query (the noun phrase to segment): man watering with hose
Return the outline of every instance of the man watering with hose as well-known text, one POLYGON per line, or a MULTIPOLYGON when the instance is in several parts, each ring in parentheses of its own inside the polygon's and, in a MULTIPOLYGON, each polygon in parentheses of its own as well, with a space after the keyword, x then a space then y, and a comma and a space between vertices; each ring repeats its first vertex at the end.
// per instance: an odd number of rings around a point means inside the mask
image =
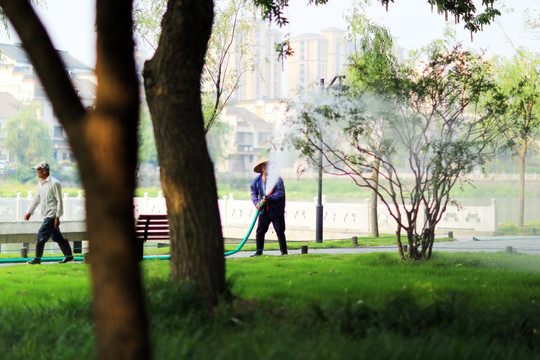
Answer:
POLYGON ((269 159, 264 157, 254 166, 254 172, 261 174, 255 178, 251 185, 251 197, 253 203, 259 211, 258 226, 256 232, 256 241, 257 251, 251 256, 258 256, 263 254, 265 234, 268 230, 270 223, 272 223, 277 236, 280 249, 282 255, 287 255, 287 249, 285 233, 285 190, 283 180, 276 174, 269 175, 268 167, 269 159))

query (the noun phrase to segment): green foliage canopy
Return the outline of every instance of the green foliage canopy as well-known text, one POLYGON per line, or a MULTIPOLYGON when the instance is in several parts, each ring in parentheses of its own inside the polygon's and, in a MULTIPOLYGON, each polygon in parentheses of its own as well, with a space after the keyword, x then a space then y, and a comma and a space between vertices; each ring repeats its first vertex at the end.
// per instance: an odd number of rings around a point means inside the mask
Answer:
POLYGON ((36 107, 29 106, 23 108, 18 116, 7 121, 5 129, 6 143, 10 156, 15 158, 22 167, 27 167, 36 163, 41 160, 51 161, 53 157, 52 150, 51 139, 49 134, 49 130, 46 124, 38 119, 36 115, 36 107))
POLYGON ((536 139, 540 138, 540 54, 523 49, 519 49, 512 59, 501 57, 497 58, 494 66, 500 90, 488 103, 491 107, 499 106, 500 120, 507 122, 508 126, 503 134, 508 141, 508 145, 514 147, 516 154, 520 153, 523 141, 528 146, 533 145, 536 139))
POLYGON ((495 90, 495 86, 488 63, 479 55, 463 50, 458 46, 449 47, 443 42, 434 42, 423 50, 424 56, 415 59, 427 59, 405 65, 399 64, 391 54, 392 42, 385 30, 368 24, 359 26, 365 39, 361 41, 360 51, 351 58, 352 90, 346 97, 318 91, 317 96, 307 95, 297 104, 292 105, 289 121, 295 131, 289 139, 294 148, 298 149, 315 164, 324 166, 324 172, 351 177, 358 186, 368 188, 376 192, 398 225, 398 231, 406 232, 410 248, 408 256, 417 259, 430 256, 436 226, 450 201, 450 192, 456 183, 466 181, 465 176, 477 167, 482 166, 493 154, 490 144, 499 124, 495 121, 488 121, 477 107, 484 93, 495 90), (382 179, 377 184, 372 176, 373 171, 378 173, 382 179), (318 154, 321 150, 324 155, 323 164, 318 163, 318 154), (374 159, 380 162, 380 171, 374 164, 374 159))
POLYGON ((151 163, 157 165, 157 151, 154 138, 153 126, 147 109, 142 109, 140 113, 141 114, 140 118, 138 137, 139 135, 139 154, 138 159, 140 164, 145 163, 151 163))

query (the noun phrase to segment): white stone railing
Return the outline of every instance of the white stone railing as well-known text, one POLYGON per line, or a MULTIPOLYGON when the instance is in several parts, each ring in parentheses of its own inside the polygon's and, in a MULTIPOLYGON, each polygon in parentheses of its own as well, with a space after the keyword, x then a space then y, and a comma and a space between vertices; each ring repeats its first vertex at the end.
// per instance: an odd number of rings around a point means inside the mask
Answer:
MULTIPOLYGON (((449 206, 437 228, 441 231, 445 231, 497 232, 498 221, 496 200, 492 199, 491 205, 484 207, 471 206, 463 207, 449 206)), ((323 197, 324 214, 323 227, 325 232, 351 232, 359 234, 370 233, 370 199, 357 203, 327 203, 323 197)), ((236 200, 232 194, 218 200, 221 222, 224 229, 228 227, 242 227, 249 226, 253 220, 255 209, 250 200, 236 200)), ((298 202, 288 201, 286 207, 286 223, 288 229, 302 229, 308 231, 315 231, 316 202, 298 202)), ((27 197, 22 197, 20 193, 14 198, 0 198, 0 222, 15 222, 24 221, 23 217, 32 200, 32 192, 29 191, 27 197)), ((165 199, 160 191, 157 197, 151 197, 146 194, 142 197, 134 198, 134 216, 141 214, 162 214, 167 212, 165 199)), ((85 221, 85 205, 84 198, 80 191, 78 197, 70 197, 64 194, 64 212, 63 221, 85 221)), ((378 208, 379 228, 380 233, 394 233, 396 229, 395 222, 384 205, 379 204, 378 208)), ((38 207, 32 220, 41 221, 38 207)), ((424 222, 420 218, 419 225, 424 222)))
MULTIPOLYGON (((491 205, 486 207, 475 207, 469 206, 465 207, 449 206, 436 228, 440 231, 466 231, 488 233, 496 233, 498 229, 498 213, 496 200, 492 199, 491 205)), ((334 232, 371 233, 370 200, 366 199, 363 203, 328 203, 323 200, 323 227, 324 231, 334 232)), ((238 225, 250 225, 255 211, 251 200, 235 200, 232 195, 219 201, 220 214, 223 227, 238 225)), ((286 220, 287 228, 301 228, 315 230, 316 202, 294 202, 288 201, 286 205, 286 220)), ((379 233, 395 233, 397 225, 395 221, 384 204, 378 204, 378 217, 379 233)), ((423 211, 420 211, 419 225, 424 224, 423 211)))
MULTIPOLYGON (((22 197, 21 193, 17 194, 16 198, 0 198, 0 222, 15 221, 24 221, 24 216, 31 203, 33 198, 32 191, 28 191, 27 197, 22 197)), ((85 201, 80 190, 77 197, 69 197, 67 193, 65 193, 63 198, 64 212, 62 219, 63 221, 78 220, 85 220, 86 215, 85 210, 85 201)), ((39 205, 34 214, 32 220, 42 221, 39 205)))

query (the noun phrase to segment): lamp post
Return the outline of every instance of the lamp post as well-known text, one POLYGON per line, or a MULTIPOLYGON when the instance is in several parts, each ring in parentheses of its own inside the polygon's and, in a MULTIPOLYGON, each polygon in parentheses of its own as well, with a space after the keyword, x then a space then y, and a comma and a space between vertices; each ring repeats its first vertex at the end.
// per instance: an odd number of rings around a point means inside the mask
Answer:
MULTIPOLYGON (((318 179, 318 192, 316 210, 316 228, 315 241, 319 243, 323 242, 323 216, 322 193, 322 187, 323 151, 322 149, 323 145, 322 134, 322 130, 320 133, 319 160, 318 179)), ((332 89, 337 88, 339 95, 343 87, 345 90, 349 86, 342 85, 342 81, 346 77, 343 75, 339 76, 335 76, 332 80, 327 89, 332 89), (333 85, 336 80, 339 80, 339 85, 333 85)), ((320 78, 320 84, 321 90, 325 90, 325 86, 324 78, 320 78)))
MULTIPOLYGON (((322 193, 322 163, 323 157, 322 148, 323 144, 322 137, 322 130, 320 133, 319 165, 318 174, 318 192, 316 210, 316 232, 315 241, 319 243, 323 242, 323 216, 322 193)), ((321 90, 324 90, 324 78, 321 78, 320 81, 321 90)))

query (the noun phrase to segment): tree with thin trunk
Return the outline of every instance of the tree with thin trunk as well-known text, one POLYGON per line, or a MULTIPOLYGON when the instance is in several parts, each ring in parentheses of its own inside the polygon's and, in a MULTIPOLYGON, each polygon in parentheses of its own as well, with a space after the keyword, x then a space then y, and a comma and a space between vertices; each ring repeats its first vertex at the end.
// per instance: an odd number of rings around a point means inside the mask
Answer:
POLYGON ((499 121, 506 123, 505 131, 500 133, 510 151, 519 159, 520 177, 519 196, 518 227, 524 227, 526 158, 531 150, 539 150, 537 142, 540 137, 540 55, 523 49, 519 49, 512 59, 497 58, 494 67, 500 92, 490 99, 486 106, 493 108, 499 107, 499 121))
POLYGON ((435 43, 425 50, 427 59, 424 64, 414 63, 408 66, 398 66, 393 83, 382 86, 379 94, 354 93, 345 98, 333 99, 327 94, 310 98, 292 106, 288 123, 293 129, 288 142, 318 166, 317 153, 323 152, 327 173, 339 176, 349 176, 358 186, 370 189, 376 193, 397 225, 397 244, 400 257, 418 260, 431 258, 436 226, 441 220, 451 199, 450 192, 455 185, 467 181, 466 176, 475 168, 483 165, 493 154, 491 147, 495 129, 500 129, 500 123, 478 111, 478 105, 483 94, 495 88, 488 65, 481 57, 456 47, 451 49, 435 43), (401 236, 405 232, 409 249, 408 253, 404 253, 401 236), (366 169, 379 173, 380 180, 376 181, 366 169), (369 138, 380 137, 377 147, 373 147, 369 138))
MULTIPOLYGON (((351 93, 357 96, 368 95, 376 95, 379 99, 386 96, 390 88, 394 87, 399 81, 398 61, 395 55, 395 49, 392 38, 388 30, 371 22, 362 12, 362 7, 355 7, 348 17, 349 29, 347 39, 353 46, 354 52, 349 58, 349 63, 347 71, 347 77, 351 93)), ((377 193, 380 167, 380 161, 378 157, 373 157, 372 180, 373 188, 370 203, 370 228, 372 237, 379 237, 378 218, 378 197, 377 193)), ((367 145, 371 147, 373 152, 377 153, 382 145, 381 140, 383 128, 381 124, 385 119, 372 120, 376 127, 370 132, 366 132, 365 140, 367 145)))
POLYGON ((90 265, 93 291, 94 309, 99 359, 145 359, 150 357, 146 318, 140 271, 134 244, 135 238, 133 211, 137 149, 137 131, 139 100, 138 85, 135 68, 132 31, 132 3, 127 0, 108 1, 100 0, 96 2, 97 57, 96 72, 98 82, 95 109, 86 109, 75 91, 68 74, 46 31, 29 2, 21 0, 0 0, 0 6, 16 30, 50 100, 56 115, 68 135, 73 152, 78 162, 86 197, 87 231, 91 256, 90 265))

